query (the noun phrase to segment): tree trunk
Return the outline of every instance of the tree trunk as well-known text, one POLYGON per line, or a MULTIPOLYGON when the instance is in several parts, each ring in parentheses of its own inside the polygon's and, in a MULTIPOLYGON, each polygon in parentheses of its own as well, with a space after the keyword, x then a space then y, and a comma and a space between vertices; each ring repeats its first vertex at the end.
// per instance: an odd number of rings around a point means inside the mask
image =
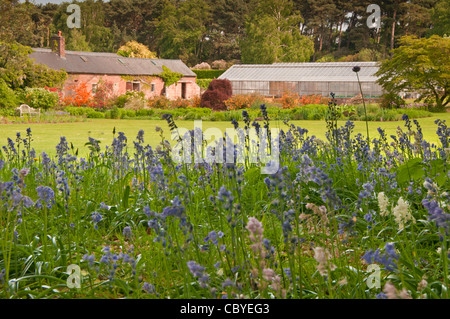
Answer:
POLYGON ((397 9, 395 9, 393 15, 393 20, 391 34, 391 42, 390 46, 391 52, 391 58, 393 54, 392 50, 394 49, 394 47, 395 31, 396 21, 396 17, 397 9))
POLYGON ((339 31, 338 45, 338 49, 342 48, 341 47, 342 31, 342 27, 343 21, 340 22, 339 31))
POLYGON ((321 52, 323 43, 323 36, 321 32, 320 36, 319 45, 319 52, 321 52))

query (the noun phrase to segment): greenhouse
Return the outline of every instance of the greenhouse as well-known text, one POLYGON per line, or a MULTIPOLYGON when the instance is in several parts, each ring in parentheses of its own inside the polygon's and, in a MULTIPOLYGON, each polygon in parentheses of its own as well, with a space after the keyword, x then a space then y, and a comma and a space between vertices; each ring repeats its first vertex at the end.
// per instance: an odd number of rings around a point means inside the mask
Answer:
POLYGON ((279 97, 287 92, 302 95, 316 95, 329 96, 331 92, 335 93, 336 97, 353 97, 360 94, 360 90, 356 73, 351 70, 356 65, 361 68, 358 74, 364 96, 371 98, 380 97, 383 93, 382 87, 376 83, 377 77, 373 74, 378 71, 378 67, 377 62, 326 62, 322 63, 314 62, 308 62, 306 63, 278 63, 262 65, 251 65, 247 64, 241 65, 234 65, 221 75, 218 79, 227 79, 231 81, 233 91, 233 95, 240 94, 259 94, 268 97, 279 97))

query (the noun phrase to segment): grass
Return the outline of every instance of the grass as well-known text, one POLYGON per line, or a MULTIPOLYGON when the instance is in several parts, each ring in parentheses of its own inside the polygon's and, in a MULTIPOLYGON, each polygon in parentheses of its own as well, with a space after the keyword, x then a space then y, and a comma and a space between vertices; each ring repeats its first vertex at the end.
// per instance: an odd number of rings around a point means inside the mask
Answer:
MULTIPOLYGON (((55 146, 59 143, 60 137, 65 136, 70 144, 71 142, 75 149, 79 148, 79 155, 86 155, 89 150, 84 146, 90 136, 101 141, 101 145, 110 145, 113 139, 112 133, 114 128, 118 132, 124 132, 129 139, 134 140, 139 130, 143 129, 145 133, 145 141, 154 148, 160 141, 159 134, 154 130, 157 126, 161 127, 165 133, 165 138, 170 140, 170 132, 166 121, 160 120, 124 120, 102 119, 89 119, 85 122, 61 123, 48 123, 44 124, 38 123, 32 123, 0 125, 0 146, 7 145, 7 137, 14 138, 17 132, 24 135, 27 128, 30 127, 33 133, 33 146, 38 154, 43 151, 50 155, 56 154, 55 146)), ((440 119, 450 121, 450 113, 439 113, 431 117, 418 119, 424 133, 424 137, 427 141, 437 143, 438 139, 436 135, 437 126, 433 123, 436 119, 440 119)), ((325 135, 326 129, 323 121, 291 121, 292 124, 308 129, 308 136, 314 135, 321 139, 325 139, 325 135)), ((386 130, 388 136, 392 134, 395 135, 397 127, 403 125, 402 121, 396 122, 369 122, 369 132, 370 136, 377 136, 377 128, 380 127, 386 130)), ((230 122, 217 121, 211 122, 203 121, 202 125, 204 129, 212 127, 218 128, 223 132, 228 128, 234 127, 230 122)), ((355 121, 355 126, 354 133, 366 135, 364 121, 355 121)), ((192 129, 194 125, 192 121, 177 121, 178 127, 192 129)), ((270 126, 286 130, 287 127, 280 121, 272 121, 270 126)), ((338 125, 344 125, 346 121, 338 121, 338 125)))

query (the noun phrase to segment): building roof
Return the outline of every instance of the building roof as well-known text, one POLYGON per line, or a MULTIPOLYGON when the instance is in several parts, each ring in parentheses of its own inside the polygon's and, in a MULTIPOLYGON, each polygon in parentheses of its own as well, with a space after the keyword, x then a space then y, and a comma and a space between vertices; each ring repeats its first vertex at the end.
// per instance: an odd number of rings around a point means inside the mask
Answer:
POLYGON ((33 48, 33 52, 30 54, 30 58, 35 60, 36 63, 45 65, 53 69, 64 69, 67 73, 86 74, 132 75, 140 76, 149 75, 155 75, 159 74, 163 71, 162 66, 164 65, 174 72, 178 72, 188 77, 194 77, 197 75, 187 67, 181 60, 159 59, 129 58, 120 56, 114 53, 98 52, 70 51, 65 51, 65 57, 61 58, 56 52, 52 52, 51 49, 33 48))
POLYGON ((285 82, 289 81, 296 82, 329 82, 352 81, 357 81, 356 73, 351 70, 355 66, 360 66, 361 69, 358 74, 361 82, 374 82, 378 79, 374 74, 379 68, 377 62, 308 62, 304 63, 284 63, 262 64, 252 64, 234 65, 222 74, 218 79, 227 79, 231 81, 280 81, 285 82))

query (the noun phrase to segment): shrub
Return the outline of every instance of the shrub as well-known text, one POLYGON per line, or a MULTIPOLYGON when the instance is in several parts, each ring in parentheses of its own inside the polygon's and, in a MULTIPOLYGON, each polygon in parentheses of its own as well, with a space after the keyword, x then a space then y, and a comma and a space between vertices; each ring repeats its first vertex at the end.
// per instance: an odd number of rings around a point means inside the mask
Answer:
POLYGON ((190 107, 191 104, 189 100, 184 99, 180 98, 175 99, 177 100, 172 100, 171 103, 171 108, 176 108, 174 109, 181 108, 186 108, 190 107))
POLYGON ((211 65, 212 69, 216 69, 223 70, 227 68, 227 62, 225 60, 221 59, 222 60, 216 60, 211 63, 211 65))
POLYGON ((264 98, 256 94, 240 94, 232 96, 230 98, 225 101, 225 104, 229 110, 234 110, 247 109, 251 107, 256 103, 258 104, 258 109, 260 104, 264 103, 264 98))
POLYGON ((192 69, 193 72, 196 73, 197 77, 197 79, 215 79, 217 78, 225 72, 225 70, 206 70, 192 69))
POLYGON ((214 79, 210 84, 207 90, 202 94, 201 101, 201 106, 209 108, 217 111, 222 110, 226 110, 227 106, 225 105, 225 101, 232 96, 232 92, 231 81, 224 79, 225 80, 220 80, 214 79))
POLYGON ((64 111, 69 113, 70 115, 77 116, 83 116, 87 118, 105 118, 105 113, 96 110, 90 107, 82 107, 68 106, 64 108, 64 111))
POLYGON ((51 92, 44 88, 25 88, 25 102, 31 107, 38 109, 48 110, 53 108, 57 105, 59 100, 59 96, 57 92, 51 92))
POLYGON ((148 100, 147 105, 152 109, 166 109, 170 108, 170 100, 163 96, 156 96, 148 100))
POLYGON ((201 106, 201 98, 200 96, 197 96, 193 97, 190 101, 190 107, 195 108, 200 108, 201 106))
POLYGON ((284 93, 280 99, 280 102, 283 108, 286 109, 290 109, 296 107, 298 107, 300 104, 300 98, 299 94, 286 92, 287 93, 284 93))
POLYGON ((382 95, 382 99, 380 103, 381 108, 388 109, 394 109, 398 108, 402 105, 405 105, 406 103, 401 97, 394 93, 390 92, 391 93, 386 93, 382 95))
POLYGON ((303 95, 301 96, 297 93, 286 92, 283 95, 279 100, 279 103, 280 101, 282 107, 288 109, 305 105, 314 104, 327 104, 329 100, 329 98, 321 96, 322 95, 303 95))
POLYGON ((113 93, 114 89, 113 88, 113 83, 109 81, 104 81, 102 80, 98 83, 97 88, 95 94, 93 97, 93 101, 92 106, 95 107, 102 108, 106 108, 112 105, 114 100, 113 93))
POLYGON ((208 87, 210 83, 213 79, 198 79, 197 77, 196 81, 197 85, 198 85, 202 88, 208 88, 208 87))
POLYGON ((2 112, 7 109, 11 110, 17 107, 17 100, 16 96, 14 92, 7 84, 3 79, 0 79, 0 110, 2 110, 2 112))
POLYGON ((192 69, 203 70, 210 70, 211 68, 211 66, 206 62, 201 62, 203 63, 196 64, 196 65, 192 67, 192 69))
POLYGON ((86 106, 92 106, 93 101, 93 97, 90 90, 89 91, 88 86, 86 82, 81 82, 77 85, 72 85, 68 87, 69 90, 73 90, 74 94, 67 96, 63 99, 63 103, 66 105, 71 105, 79 107, 86 106))

